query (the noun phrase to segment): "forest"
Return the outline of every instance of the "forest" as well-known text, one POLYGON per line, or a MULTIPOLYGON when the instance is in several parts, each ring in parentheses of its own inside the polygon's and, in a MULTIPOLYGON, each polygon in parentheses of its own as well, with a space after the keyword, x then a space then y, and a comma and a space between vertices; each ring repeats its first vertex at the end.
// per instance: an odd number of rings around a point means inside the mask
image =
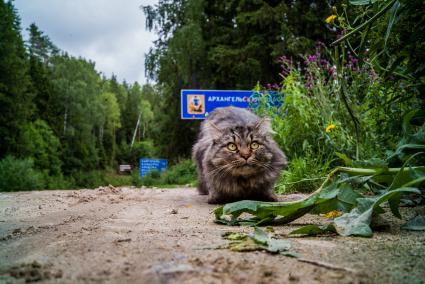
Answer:
MULTIPOLYGON (((0 0, 0 191, 94 187, 106 184, 120 185, 195 184, 195 172, 189 156, 199 127, 199 122, 180 119, 180 89, 234 89, 278 91, 284 99, 280 109, 270 107, 265 98, 255 109, 256 113, 271 117, 276 140, 288 156, 290 164, 275 188, 280 192, 312 191, 318 187, 332 168, 343 165, 368 168, 403 165, 413 154, 423 152, 425 141, 424 116, 425 54, 423 0, 361 1, 264 1, 160 0, 156 5, 140 7, 147 19, 146 29, 156 32, 158 38, 146 58, 147 76, 155 83, 143 85, 118 82, 116 77, 107 78, 96 70, 95 63, 89 59, 73 56, 58 47, 34 23, 27 27, 29 39, 24 42, 19 16, 12 1, 0 0), (139 157, 168 158, 172 167, 163 174, 153 173, 142 180, 138 176, 137 165, 139 157), (117 166, 123 163, 136 166, 132 176, 119 176, 115 174, 117 166)), ((419 154, 410 160, 412 165, 424 165, 423 155, 419 154)))

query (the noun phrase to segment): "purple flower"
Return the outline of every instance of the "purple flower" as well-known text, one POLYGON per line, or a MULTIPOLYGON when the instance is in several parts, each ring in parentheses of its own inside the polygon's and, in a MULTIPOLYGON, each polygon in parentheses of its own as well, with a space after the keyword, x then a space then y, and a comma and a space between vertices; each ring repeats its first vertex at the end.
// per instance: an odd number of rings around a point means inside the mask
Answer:
POLYGON ((328 65, 328 61, 325 59, 320 59, 320 64, 324 66, 327 66, 328 65))
POLYGON ((309 56, 308 57, 308 61, 311 62, 316 62, 317 60, 317 55, 311 55, 309 56))

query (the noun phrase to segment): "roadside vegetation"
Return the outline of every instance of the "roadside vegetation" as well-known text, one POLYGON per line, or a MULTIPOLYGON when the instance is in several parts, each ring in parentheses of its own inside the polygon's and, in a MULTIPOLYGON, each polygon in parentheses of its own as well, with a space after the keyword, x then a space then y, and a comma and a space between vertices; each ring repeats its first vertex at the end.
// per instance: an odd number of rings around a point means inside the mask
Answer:
MULTIPOLYGON (((276 140, 288 156, 290 164, 277 183, 276 189, 279 193, 298 192, 312 192, 320 187, 334 168, 344 166, 352 168, 394 168, 423 166, 423 141, 425 64, 423 1, 385 0, 369 1, 356 0, 330 1, 264 1, 160 0, 156 5, 140 7, 147 18, 146 28, 158 34, 158 39, 146 58, 147 75, 156 85, 121 82, 114 76, 108 78, 96 71, 94 61, 69 55, 58 47, 34 24, 27 28, 28 37, 24 40, 18 14, 11 1, 0 0, 1 25, 0 35, 0 120, 0 191, 94 187, 109 184, 115 185, 162 186, 173 184, 196 184, 195 168, 189 160, 192 145, 196 138, 199 122, 180 119, 180 89, 253 89, 257 91, 276 91, 282 96, 283 105, 270 107, 265 96, 254 109, 259 115, 268 115, 272 120, 276 140), (142 178, 138 176, 138 161, 140 157, 169 159, 170 169, 163 173, 154 172, 142 178), (131 164, 134 168, 132 175, 120 176, 115 173, 119 164, 131 164)), ((417 187, 423 191, 423 183, 417 187)))
MULTIPOLYGON (((269 87, 255 110, 272 118, 276 140, 289 155, 291 163, 288 171, 284 173, 277 186, 280 193, 316 189, 313 193, 303 199, 291 202, 272 203, 252 201, 239 201, 215 209, 216 222, 229 225, 244 224, 255 225, 286 224, 308 213, 325 214, 332 220, 320 226, 308 225, 290 233, 297 235, 316 235, 334 233, 344 236, 356 236, 369 237, 373 234, 371 226, 372 218, 386 211, 380 205, 386 205, 395 217, 402 218, 398 206, 413 206, 425 204, 425 99, 424 28, 423 1, 370 1, 351 0, 348 4, 334 6, 326 22, 338 32, 335 41, 327 46, 319 43, 314 54, 306 54, 303 67, 296 67, 291 58, 284 56, 280 57, 282 82, 269 87), (283 104, 278 107, 269 107, 267 91, 270 87, 283 96, 283 104), (241 217, 243 213, 248 213, 249 217, 241 217)), ((425 230, 424 216, 418 215, 404 225, 401 229, 412 230, 425 230)))

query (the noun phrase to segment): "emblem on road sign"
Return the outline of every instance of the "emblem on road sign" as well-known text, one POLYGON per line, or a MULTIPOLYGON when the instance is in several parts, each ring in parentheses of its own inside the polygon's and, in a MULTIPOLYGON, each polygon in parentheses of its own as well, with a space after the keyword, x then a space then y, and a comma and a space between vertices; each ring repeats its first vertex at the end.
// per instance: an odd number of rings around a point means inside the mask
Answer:
POLYGON ((187 112, 190 114, 204 114, 205 112, 205 98, 203 94, 195 94, 193 95, 188 95, 187 106, 187 112))

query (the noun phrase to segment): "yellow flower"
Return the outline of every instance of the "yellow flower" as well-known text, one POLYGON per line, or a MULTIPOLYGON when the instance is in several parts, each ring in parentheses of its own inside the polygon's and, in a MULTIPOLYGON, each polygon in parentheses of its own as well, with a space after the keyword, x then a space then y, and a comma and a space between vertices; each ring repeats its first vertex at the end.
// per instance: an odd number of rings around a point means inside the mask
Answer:
POLYGON ((329 133, 333 130, 336 129, 337 126, 335 124, 331 124, 327 126, 325 130, 327 132, 325 133, 329 133))
POLYGON ((331 219, 333 219, 342 215, 342 212, 337 210, 332 210, 334 211, 331 211, 325 214, 322 215, 325 217, 331 219))
POLYGON ((333 24, 335 20, 337 17, 336 15, 332 15, 328 17, 325 19, 325 22, 329 24, 333 24))

